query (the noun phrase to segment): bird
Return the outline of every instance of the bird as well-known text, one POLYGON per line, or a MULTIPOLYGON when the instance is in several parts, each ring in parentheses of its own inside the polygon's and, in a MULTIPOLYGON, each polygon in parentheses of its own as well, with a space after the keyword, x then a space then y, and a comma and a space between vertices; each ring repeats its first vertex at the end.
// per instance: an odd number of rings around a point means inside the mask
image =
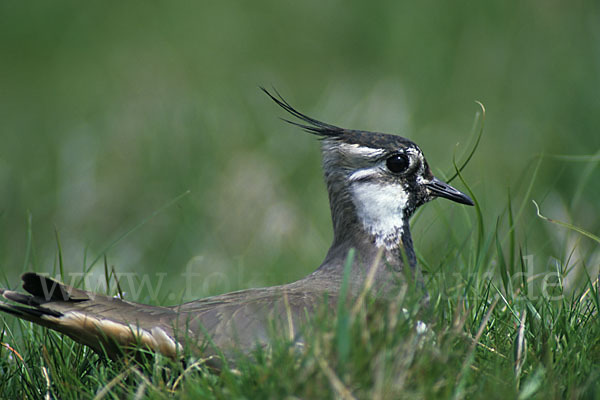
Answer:
MULTIPOLYGON (((62 283, 43 274, 28 272, 21 276, 23 292, 0 289, 0 311, 59 332, 113 360, 123 358, 127 348, 141 345, 152 353, 159 353, 174 359, 180 358, 186 346, 191 346, 192 352, 211 358, 233 358, 238 353, 247 354, 258 346, 269 347, 271 321, 279 321, 288 329, 291 338, 297 338, 302 327, 320 307, 334 309, 343 295, 355 299, 366 286, 381 302, 391 298, 410 273, 418 278, 422 285, 408 220, 418 207, 438 197, 465 205, 474 205, 471 198, 433 175, 421 149, 413 141, 397 135, 342 128, 310 117, 293 108, 277 91, 261 90, 289 115, 283 120, 319 138, 321 145, 323 173, 328 194, 333 228, 333 239, 322 263, 309 275, 297 281, 277 286, 247 289, 209 297, 173 306, 147 305, 76 288, 62 283)), ((428 295, 423 287, 423 298, 428 295)))

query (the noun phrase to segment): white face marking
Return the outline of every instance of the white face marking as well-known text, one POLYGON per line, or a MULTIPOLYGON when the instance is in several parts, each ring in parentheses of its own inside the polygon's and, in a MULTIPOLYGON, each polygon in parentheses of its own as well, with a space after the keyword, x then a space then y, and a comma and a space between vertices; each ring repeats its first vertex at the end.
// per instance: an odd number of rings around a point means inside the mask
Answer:
POLYGON ((417 176, 416 180, 419 185, 425 185, 431 181, 424 178, 425 166, 424 157, 421 151, 413 148, 409 148, 405 151, 410 155, 411 160, 411 164, 415 160, 421 160, 418 171, 417 170, 416 176, 417 176))
POLYGON ((408 149, 407 147, 405 151, 408 155, 409 153, 413 158, 417 158, 422 157, 422 155, 420 151, 414 148, 410 147, 408 149))
POLYGON ((364 178, 375 176, 379 174, 381 170, 381 166, 372 166, 374 167, 370 167, 357 170, 350 174, 348 178, 349 181, 352 182, 363 179, 364 178))
POLYGON ((351 185, 351 190, 359 219, 366 231, 375 237, 377 246, 389 248, 398 246, 394 241, 403 232, 404 220, 403 210, 408 201, 408 195, 404 189, 400 184, 381 184, 369 182, 356 182, 351 185))
MULTIPOLYGON (((351 182, 357 181, 369 177, 375 177, 388 169, 385 167, 385 159, 376 165, 356 170, 348 176, 348 180, 351 182)), ((423 159, 422 153, 416 149, 410 148, 405 151, 409 156, 410 162, 412 166, 419 159, 423 159)), ((416 174, 417 183, 422 184, 430 183, 430 181, 423 178, 425 166, 424 162, 420 162, 418 170, 416 174)), ((383 149, 380 154, 376 155, 380 155, 384 153, 383 149)), ((373 150, 375 149, 365 148, 368 150, 373 150)))
POLYGON ((432 182, 429 180, 424 178, 422 174, 419 174, 416 180, 419 185, 425 185, 432 182))
POLYGON ((376 148, 372 148, 363 146, 356 144, 340 143, 339 146, 340 150, 345 153, 359 157, 377 157, 385 154, 385 150, 376 148))

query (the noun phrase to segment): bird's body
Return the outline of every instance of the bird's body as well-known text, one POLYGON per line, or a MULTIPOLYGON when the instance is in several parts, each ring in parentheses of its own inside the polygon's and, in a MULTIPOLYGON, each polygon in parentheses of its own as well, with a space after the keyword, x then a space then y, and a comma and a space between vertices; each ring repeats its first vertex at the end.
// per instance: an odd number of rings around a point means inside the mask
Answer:
POLYGON ((279 286, 238 291, 170 307, 149 306, 76 289, 35 273, 23 274, 23 287, 28 294, 0 289, 3 297, 18 304, 0 302, 0 310, 58 331, 112 358, 120 358, 123 346, 137 343, 173 358, 177 357, 185 345, 204 355, 215 354, 217 350, 247 352, 256 346, 268 344, 270 326, 274 322, 294 339, 303 323, 320 307, 333 307, 338 303, 346 262, 352 262, 348 276, 348 298, 356 296, 367 283, 379 298, 385 299, 394 294, 407 273, 418 274, 409 226, 409 218, 417 207, 436 197, 445 197, 457 202, 472 205, 471 198, 433 177, 421 151, 416 144, 400 136, 344 129, 315 120, 297 111, 281 98, 277 98, 265 91, 276 103, 305 124, 293 123, 322 138, 323 166, 329 196, 334 232, 333 242, 324 260, 317 270, 299 281, 279 286), (349 259, 351 248, 355 254, 349 259))

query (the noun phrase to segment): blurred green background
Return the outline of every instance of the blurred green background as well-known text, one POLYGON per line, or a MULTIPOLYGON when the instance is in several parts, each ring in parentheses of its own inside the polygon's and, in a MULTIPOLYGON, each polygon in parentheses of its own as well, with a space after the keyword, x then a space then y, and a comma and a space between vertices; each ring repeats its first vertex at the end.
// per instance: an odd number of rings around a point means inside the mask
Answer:
MULTIPOLYGON (((141 300, 173 303, 175 293, 184 299, 252 286, 276 284, 294 280, 312 271, 325 255, 331 236, 328 203, 321 175, 318 141, 277 119, 284 114, 257 87, 276 87, 295 107, 316 118, 346 127, 399 133, 418 142, 438 176, 452 172, 452 155, 464 156, 478 109, 475 99, 487 107, 484 138, 464 176, 480 202, 488 231, 493 230, 498 217, 505 214, 509 188, 516 208, 520 208, 540 154, 593 155, 597 158, 578 161, 544 158, 530 193, 547 215, 564 219, 595 233, 600 232, 600 174, 597 169, 600 140, 600 8, 597 1, 458 1, 407 2, 275 1, 190 2, 4 2, 0 3, 0 279, 14 287, 23 268, 52 272, 58 261, 55 231, 59 234, 66 271, 79 271, 110 244, 185 191, 191 192, 109 248, 107 261, 120 272, 166 273, 158 298, 141 300), (200 276, 191 281, 179 275, 188 267, 200 276), (28 216, 33 239, 28 251, 28 216), (191 284, 194 293, 182 293, 191 284)), ((476 231, 475 211, 441 200, 428 205, 413 228, 416 247, 433 265, 444 258, 450 231, 463 238, 476 231)), ((525 199, 519 239, 543 266, 550 257, 564 258, 578 238, 535 217, 535 208, 525 199)), ((578 259, 597 269, 597 246, 584 240, 577 248, 578 259)), ((101 261, 92 271, 103 274, 101 261)))

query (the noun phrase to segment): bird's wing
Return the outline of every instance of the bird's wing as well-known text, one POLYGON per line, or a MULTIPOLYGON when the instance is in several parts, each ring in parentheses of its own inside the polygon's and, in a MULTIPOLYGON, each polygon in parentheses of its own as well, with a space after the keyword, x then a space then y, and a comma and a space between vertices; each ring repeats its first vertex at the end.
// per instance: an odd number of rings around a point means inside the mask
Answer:
POLYGON ((17 304, 0 302, 0 310, 13 315, 65 334, 103 354, 115 359, 122 355, 122 347, 139 344, 174 358, 179 350, 178 345, 172 338, 173 334, 171 323, 176 317, 175 313, 171 308, 146 305, 126 301, 74 288, 45 276, 33 273, 27 273, 22 276, 23 287, 28 294, 0 289, 0 296, 17 304))
POLYGON ((122 349, 134 345, 141 345, 172 358, 181 354, 182 344, 194 344, 199 353, 210 355, 218 353, 217 349, 233 349, 246 353, 259 345, 268 345, 271 334, 281 330, 288 338, 295 339, 306 319, 324 300, 324 294, 288 285, 259 289, 250 289, 207 298, 172 307, 158 307, 131 302, 77 289, 45 276, 33 273, 27 273, 23 275, 23 287, 28 294, 0 289, 0 295, 15 304, 0 301, 0 310, 13 315, 68 335, 75 340, 115 359, 122 355, 122 349))

